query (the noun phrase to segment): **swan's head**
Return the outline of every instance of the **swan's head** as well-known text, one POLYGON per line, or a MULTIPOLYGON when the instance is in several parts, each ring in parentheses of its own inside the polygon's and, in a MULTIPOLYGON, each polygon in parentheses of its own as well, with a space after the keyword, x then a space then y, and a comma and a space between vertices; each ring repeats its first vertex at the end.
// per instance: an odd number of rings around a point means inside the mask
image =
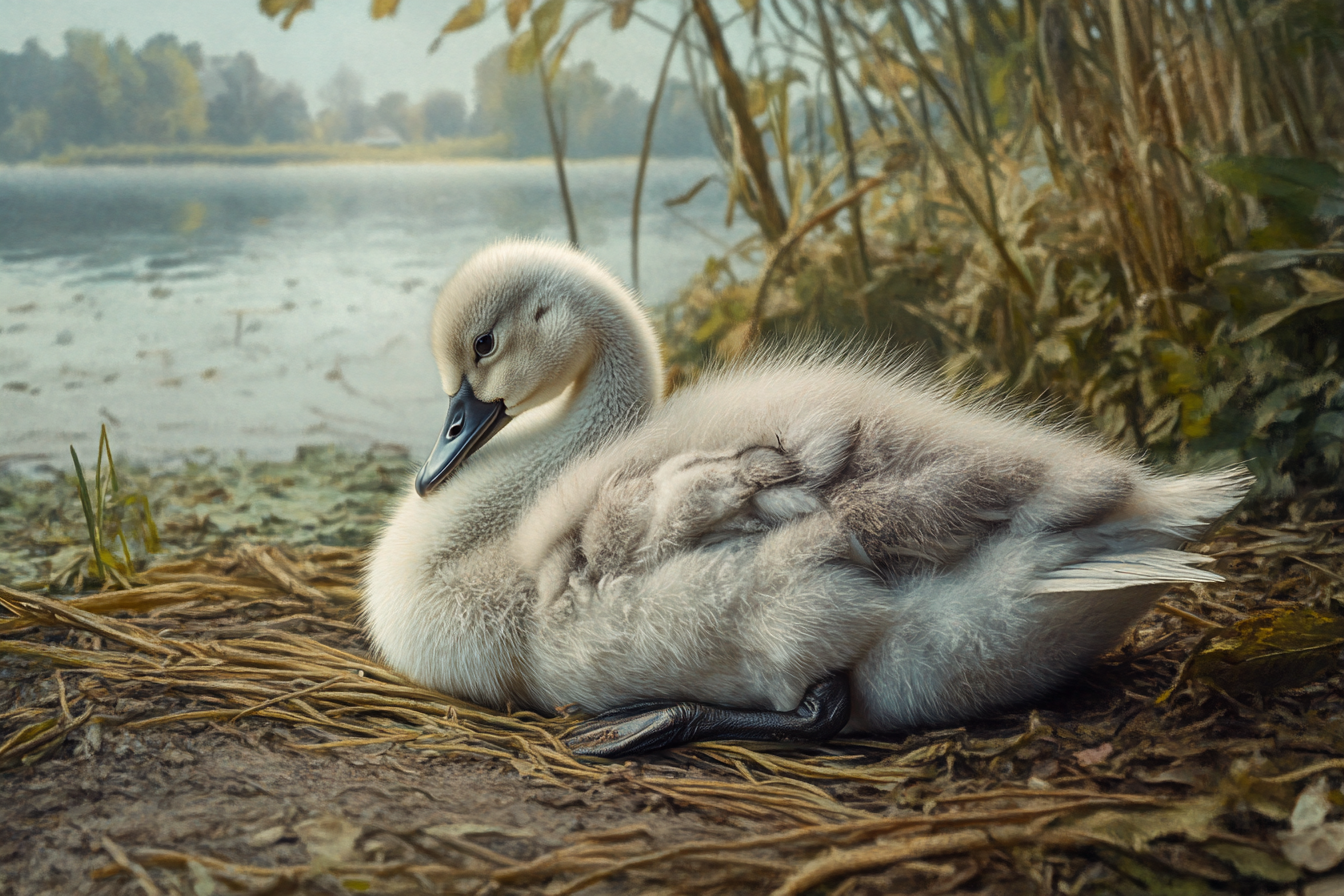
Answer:
POLYGON ((657 344, 642 311, 625 287, 593 259, 563 244, 534 241, 507 241, 490 246, 471 257, 442 289, 432 319, 432 346, 445 392, 452 397, 443 433, 416 479, 416 489, 423 497, 447 479, 460 464, 514 418, 551 400, 586 377, 600 347, 614 331, 628 331, 631 317, 637 318, 638 341, 650 342, 657 366, 657 344))

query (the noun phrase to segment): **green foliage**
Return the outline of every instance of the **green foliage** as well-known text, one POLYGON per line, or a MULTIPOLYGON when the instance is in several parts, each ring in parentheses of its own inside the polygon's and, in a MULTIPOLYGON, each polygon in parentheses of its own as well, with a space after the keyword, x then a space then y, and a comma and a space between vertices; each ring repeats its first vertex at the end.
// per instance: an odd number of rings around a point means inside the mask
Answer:
POLYGON ((896 340, 923 346, 962 387, 1050 395, 1088 415, 1109 437, 1169 463, 1194 467, 1246 461, 1259 476, 1261 495, 1280 497, 1306 485, 1338 485, 1344 432, 1344 180, 1338 167, 1344 132, 1344 79, 1344 7, 1303 0, 1250 9, 1215 0, 1216 11, 1171 0, 955 0, 941 3, 770 6, 768 24, 822 55, 824 23, 847 38, 850 52, 833 56, 838 79, 824 69, 802 79, 792 58, 755 56, 745 116, 734 110, 728 79, 700 90, 724 164, 730 205, 759 223, 760 235, 714 260, 666 316, 673 379, 690 378, 713 355, 734 356, 761 336, 792 339, 819 332, 867 341, 896 340), (764 174, 743 160, 741 135, 752 129, 770 138, 775 164, 764 174), (786 205, 788 232, 773 237, 760 198, 777 194, 786 205), (867 130, 849 137, 839 107, 863 107, 867 130), (849 174, 859 165, 876 174, 864 181, 849 174), (762 273, 741 279, 743 263, 762 273))
MULTIPOLYGON (((649 103, 628 87, 617 88, 598 75, 591 61, 558 69, 550 86, 556 107, 563 110, 565 126, 565 155, 574 158, 638 154, 649 103)), ((498 133, 508 138, 509 154, 520 158, 545 155, 551 152, 536 74, 526 70, 518 72, 510 59, 514 43, 496 48, 475 66, 476 109, 472 124, 477 133, 498 133)), ((659 155, 701 155, 710 149, 698 105, 687 95, 685 84, 673 85, 676 106, 665 108, 653 145, 659 155)))
POLYGON ((137 52, 122 38, 110 43, 98 32, 73 30, 65 34, 65 54, 53 58, 31 39, 18 54, 0 53, 0 161, 20 161, 74 146, 103 146, 111 144, 189 145, 210 136, 222 142, 248 143, 257 138, 294 140, 306 136, 308 110, 295 90, 279 87, 259 72, 248 53, 205 61, 197 44, 182 45, 173 35, 155 35, 137 52), (219 77, 222 90, 207 104, 201 83, 201 76, 219 77), (301 123, 288 129, 276 125, 287 116, 301 123))
POLYGON ((109 585, 114 581, 127 589, 136 567, 125 530, 125 524, 132 521, 134 528, 131 538, 138 541, 144 554, 155 553, 160 549, 159 533, 146 495, 142 493, 121 493, 105 424, 101 429, 92 489, 88 483, 73 444, 70 450, 76 476, 76 484, 89 538, 88 572, 109 585), (106 476, 102 466, 106 456, 106 476), (120 557, 112 551, 120 547, 120 557))
MULTIPOLYGON (((469 119, 465 97, 454 91, 435 91, 419 103, 396 91, 366 103, 361 78, 343 66, 319 94, 322 110, 313 118, 301 90, 268 77, 249 53, 207 57, 198 44, 181 44, 173 35, 157 35, 137 51, 122 38, 111 42, 95 31, 68 31, 64 55, 52 57, 31 39, 19 53, 0 52, 0 163, 44 158, 66 163, 129 160, 148 163, 304 161, 346 157, 314 146, 375 142, 381 150, 396 144, 439 144, 436 148, 406 154, 413 158, 489 155, 533 156, 551 153, 535 73, 505 63, 520 39, 500 47, 476 68, 478 109, 469 119), (220 152, 221 144, 254 150, 240 153, 220 152), (443 140, 458 141, 463 150, 444 151, 443 140)), ((547 68, 568 154, 579 157, 637 154, 649 104, 628 87, 616 89, 589 64, 564 66, 564 49, 576 31, 560 30, 565 4, 552 0, 532 10, 526 44, 539 35, 552 49, 547 68)), ((660 155, 696 155, 709 151, 698 105, 684 83, 673 84, 653 144, 660 155)), ((288 17, 303 4, 273 3, 274 14, 288 17)), ((510 7, 522 17, 532 6, 515 4, 510 7)))

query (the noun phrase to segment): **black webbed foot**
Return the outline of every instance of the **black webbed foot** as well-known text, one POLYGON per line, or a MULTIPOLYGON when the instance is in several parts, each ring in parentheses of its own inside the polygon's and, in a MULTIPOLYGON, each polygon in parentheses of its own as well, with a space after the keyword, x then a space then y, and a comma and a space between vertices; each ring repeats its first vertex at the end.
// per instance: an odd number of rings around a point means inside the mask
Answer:
POLYGON ((823 741, 837 734, 848 721, 850 710, 848 681, 846 673, 833 673, 807 689, 798 707, 792 711, 744 710, 694 703, 645 702, 608 711, 575 727, 563 739, 575 754, 610 758, 673 747, 696 741, 715 739, 730 739, 764 741, 803 740, 823 741))

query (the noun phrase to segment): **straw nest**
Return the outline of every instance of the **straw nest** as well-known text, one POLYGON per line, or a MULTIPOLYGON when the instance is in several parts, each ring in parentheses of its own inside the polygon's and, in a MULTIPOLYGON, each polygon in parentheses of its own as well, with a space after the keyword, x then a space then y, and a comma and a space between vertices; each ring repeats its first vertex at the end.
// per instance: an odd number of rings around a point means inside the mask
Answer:
POLYGON ((1175 591, 1078 684, 1043 705, 960 729, 798 748, 722 743, 678 749, 624 764, 576 759, 558 739, 572 719, 488 711, 419 687, 369 658, 358 624, 359 549, 251 545, 150 567, 127 589, 63 596, 0 586, 0 787, 19 800, 20 782, 67 774, 79 763, 116 762, 89 745, 100 730, 265 731, 284 754, 429 758, 440 779, 473 762, 584 797, 584 812, 619 794, 626 802, 624 822, 559 841, 487 824, 423 826, 389 839, 366 825, 298 826, 308 862, 260 865, 164 833, 156 845, 134 847, 93 835, 89 874, 112 892, 194 892, 348 890, 459 892, 875 893, 905 891, 1059 892, 1235 889, 1267 892, 1316 877, 1344 858, 1344 825, 1333 821, 1344 771, 1344 691, 1335 668, 1344 634, 1330 610, 1344 593, 1343 520, 1229 527, 1209 546, 1227 583, 1175 591), (700 825, 691 836, 649 833, 660 817, 690 817, 700 825))

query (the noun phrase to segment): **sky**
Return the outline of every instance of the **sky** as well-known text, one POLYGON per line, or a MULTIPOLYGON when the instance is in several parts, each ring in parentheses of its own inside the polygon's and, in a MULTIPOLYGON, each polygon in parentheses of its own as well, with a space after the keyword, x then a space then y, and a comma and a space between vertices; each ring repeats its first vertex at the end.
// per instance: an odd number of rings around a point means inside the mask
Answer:
MULTIPOLYGON (((100 31, 110 40, 122 35, 136 48, 162 31, 175 34, 184 42, 199 41, 207 55, 231 55, 242 50, 254 54, 262 71, 281 82, 296 82, 313 104, 320 89, 344 62, 362 76, 368 102, 389 91, 404 91, 416 102, 427 92, 444 89, 462 92, 470 101, 475 62, 510 36, 503 15, 492 2, 486 20, 473 28, 447 36, 435 55, 426 52, 431 41, 462 0, 402 0, 397 16, 374 22, 369 15, 370 0, 317 0, 314 10, 299 15, 288 32, 262 13, 253 0, 0 0, 0 50, 15 52, 33 36, 54 56, 63 50, 63 33, 72 27, 100 31)), ((593 60, 600 75, 616 84, 630 84, 646 97, 652 94, 668 38, 635 19, 621 32, 613 34, 603 18, 581 32, 567 58, 572 61, 593 60)), ((639 9, 663 20, 672 19, 674 6, 665 0, 647 0, 639 9)))

